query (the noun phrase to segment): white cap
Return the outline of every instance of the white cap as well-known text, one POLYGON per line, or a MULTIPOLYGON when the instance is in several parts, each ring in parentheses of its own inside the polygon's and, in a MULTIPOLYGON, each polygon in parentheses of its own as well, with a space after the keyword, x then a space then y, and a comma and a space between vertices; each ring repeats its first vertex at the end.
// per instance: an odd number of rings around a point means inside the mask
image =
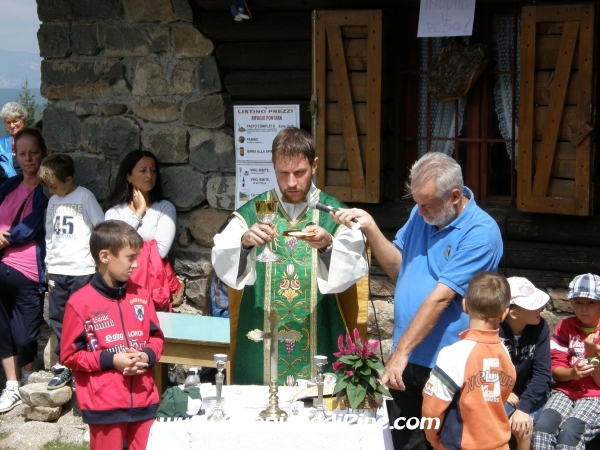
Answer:
POLYGON ((522 277, 510 277, 507 279, 510 286, 511 294, 511 299, 510 304, 514 304, 528 310, 536 310, 543 307, 548 302, 550 298, 548 294, 538 289, 528 280, 522 277))

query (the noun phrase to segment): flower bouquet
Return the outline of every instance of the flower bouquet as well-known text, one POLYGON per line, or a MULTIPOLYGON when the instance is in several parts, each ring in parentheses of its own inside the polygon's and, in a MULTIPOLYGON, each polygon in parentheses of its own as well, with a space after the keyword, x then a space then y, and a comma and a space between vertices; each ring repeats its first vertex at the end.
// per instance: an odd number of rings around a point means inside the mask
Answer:
POLYGON ((358 330, 354 328, 354 343, 350 335, 346 333, 346 343, 344 347, 344 334, 340 335, 338 339, 338 346, 340 351, 333 354, 339 359, 331 365, 337 374, 337 381, 333 393, 337 395, 338 402, 341 396, 346 395, 350 408, 355 409, 370 396, 380 408, 383 402, 383 395, 391 396, 386 387, 379 382, 379 371, 385 368, 375 353, 380 341, 369 342, 361 338, 358 330))

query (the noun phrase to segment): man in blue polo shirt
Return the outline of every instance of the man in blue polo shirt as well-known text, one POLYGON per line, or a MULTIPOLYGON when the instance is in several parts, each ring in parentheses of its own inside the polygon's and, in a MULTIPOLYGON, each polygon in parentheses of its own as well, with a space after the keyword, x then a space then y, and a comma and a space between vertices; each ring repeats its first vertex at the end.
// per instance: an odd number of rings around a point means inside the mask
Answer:
MULTIPOLYGON (((440 349, 459 340, 459 333, 468 328, 468 316, 462 311, 462 299, 472 276, 483 271, 496 271, 502 255, 502 237, 496 222, 476 204, 472 191, 463 185, 461 168, 455 160, 441 153, 432 152, 426 154, 412 166, 410 176, 410 193, 417 204, 412 211, 408 221, 398 232, 393 242, 387 240, 368 213, 360 209, 340 210, 335 215, 336 221, 351 227, 353 218, 359 222, 368 239, 375 257, 389 277, 397 278, 395 302, 394 347, 381 381, 388 386, 399 409, 399 417, 421 417, 422 391, 436 360, 440 349)), ((422 430, 404 430, 392 430, 395 449, 430 449, 422 430)))

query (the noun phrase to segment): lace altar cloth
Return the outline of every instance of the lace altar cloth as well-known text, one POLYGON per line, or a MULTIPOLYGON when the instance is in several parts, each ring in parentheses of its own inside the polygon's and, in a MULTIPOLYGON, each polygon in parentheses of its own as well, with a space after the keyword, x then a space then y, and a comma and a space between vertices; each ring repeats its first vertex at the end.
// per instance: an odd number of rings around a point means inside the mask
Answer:
MULTIPOLYGON (((147 450, 175 449, 180 450, 210 449, 229 450, 262 450, 272 448, 284 448, 288 450, 304 450, 314 448, 342 448, 346 450, 392 450, 393 448, 385 406, 378 410, 377 422, 368 424, 351 424, 343 422, 344 413, 339 411, 327 412, 334 415, 338 421, 326 423, 314 423, 307 420, 314 412, 314 408, 305 407, 303 417, 289 418, 287 422, 267 422, 257 421, 258 414, 268 406, 268 386, 223 386, 223 396, 226 400, 224 410, 230 419, 222 422, 207 422, 207 418, 212 412, 212 406, 208 407, 205 415, 194 417, 190 419, 171 422, 154 422, 150 432, 147 450)), ((290 399, 298 392, 297 388, 279 387, 280 408, 290 414, 290 399)), ((202 392, 203 398, 215 393, 203 387, 202 392)))

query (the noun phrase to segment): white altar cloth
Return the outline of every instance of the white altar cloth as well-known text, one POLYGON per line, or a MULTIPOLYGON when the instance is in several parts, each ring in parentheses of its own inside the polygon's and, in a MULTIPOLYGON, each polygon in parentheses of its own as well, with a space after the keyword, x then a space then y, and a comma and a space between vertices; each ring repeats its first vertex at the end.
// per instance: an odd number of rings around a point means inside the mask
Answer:
MULTIPOLYGON (((337 411, 327 413, 336 415, 337 422, 314 423, 307 420, 314 412, 314 408, 305 408, 303 417, 289 418, 287 422, 267 422, 257 421, 259 413, 268 406, 268 386, 239 386, 223 386, 224 411, 231 419, 221 422, 207 422, 207 418, 213 411, 209 408, 204 415, 185 420, 170 422, 155 421, 151 429, 146 450, 162 450, 169 449, 186 450, 207 449, 230 450, 263 450, 277 448, 289 450, 309 450, 315 448, 341 448, 345 450, 392 450, 393 448, 385 406, 378 411, 378 423, 364 424, 351 424, 342 422, 345 413, 337 411)), ((289 399, 297 392, 297 388, 279 387, 280 408, 289 413, 289 399)), ((202 388, 203 398, 213 393, 202 388)))

